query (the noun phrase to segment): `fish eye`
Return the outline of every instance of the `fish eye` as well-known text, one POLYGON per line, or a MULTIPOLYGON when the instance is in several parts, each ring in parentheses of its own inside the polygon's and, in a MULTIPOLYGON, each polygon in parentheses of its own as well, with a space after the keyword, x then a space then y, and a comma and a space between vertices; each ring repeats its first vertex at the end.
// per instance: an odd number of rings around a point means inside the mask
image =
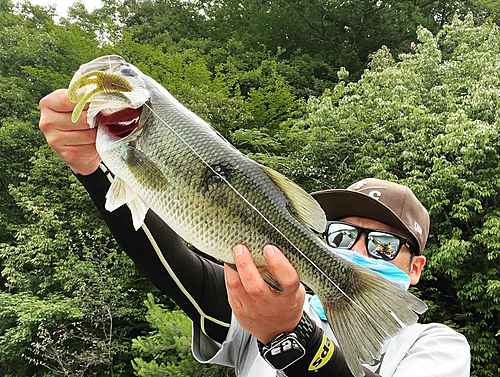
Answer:
POLYGON ((131 76, 131 77, 135 76, 135 72, 129 67, 125 67, 121 69, 121 74, 123 74, 125 76, 131 76))

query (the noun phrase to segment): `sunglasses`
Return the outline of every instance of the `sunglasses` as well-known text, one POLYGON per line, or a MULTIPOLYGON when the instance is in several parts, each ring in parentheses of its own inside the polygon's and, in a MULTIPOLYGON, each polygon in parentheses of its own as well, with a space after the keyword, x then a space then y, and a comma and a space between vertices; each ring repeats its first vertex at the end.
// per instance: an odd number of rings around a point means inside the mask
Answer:
POLYGON ((399 253, 403 245, 407 246, 413 255, 420 255, 417 249, 405 238, 391 232, 360 227, 349 223, 338 221, 328 221, 326 230, 324 234, 328 245, 335 248, 351 249, 361 236, 361 234, 365 234, 365 243, 368 254, 375 258, 389 261, 395 259, 399 253))

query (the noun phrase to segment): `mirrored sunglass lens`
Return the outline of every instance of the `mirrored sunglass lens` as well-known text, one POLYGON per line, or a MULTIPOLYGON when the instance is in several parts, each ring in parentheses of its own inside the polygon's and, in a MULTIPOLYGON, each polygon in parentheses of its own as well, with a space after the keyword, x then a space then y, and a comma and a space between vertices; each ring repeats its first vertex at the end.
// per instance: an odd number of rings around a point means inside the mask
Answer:
POLYGON ((350 248, 355 241, 357 237, 357 230, 353 227, 347 225, 341 224, 336 224, 334 223, 329 225, 328 231, 328 235, 327 240, 329 245, 333 247, 346 248, 350 248))
POLYGON ((400 244, 400 240, 393 236, 388 234, 377 232, 370 232, 368 238, 368 251, 373 254, 379 255, 381 257, 385 259, 392 259, 399 248, 400 244))

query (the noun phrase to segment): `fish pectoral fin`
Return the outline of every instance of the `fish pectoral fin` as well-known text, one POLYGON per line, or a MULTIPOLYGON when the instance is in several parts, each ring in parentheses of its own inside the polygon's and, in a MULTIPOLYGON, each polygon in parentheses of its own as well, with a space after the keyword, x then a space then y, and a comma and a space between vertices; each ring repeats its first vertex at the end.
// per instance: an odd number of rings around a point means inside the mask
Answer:
POLYGON ((137 175, 149 180, 150 181, 154 181, 158 187, 165 186, 169 184, 165 176, 155 163, 155 162, 150 159, 150 157, 140 150, 135 147, 132 143, 128 143, 126 149, 126 153, 124 157, 124 161, 127 165, 130 171, 133 175, 137 175))
POLYGON ((134 200, 137 196, 137 193, 120 178, 115 178, 112 183, 106 195, 106 199, 105 208, 107 211, 112 212, 123 205, 134 200))
POLYGON ((326 217, 319 203, 309 194, 299 186, 280 173, 272 169, 262 165, 260 165, 261 168, 280 189, 289 200, 292 208, 289 208, 291 215, 304 225, 309 228, 321 233, 326 229, 326 217))
POLYGON ((258 271, 263 279, 268 285, 269 287, 278 292, 282 292, 284 290, 283 289, 281 285, 272 273, 267 266, 257 266, 258 271))
POLYGON ((131 211, 134 229, 137 230, 141 227, 144 222, 147 212, 149 208, 139 197, 136 197, 136 198, 129 202, 128 205, 131 211))

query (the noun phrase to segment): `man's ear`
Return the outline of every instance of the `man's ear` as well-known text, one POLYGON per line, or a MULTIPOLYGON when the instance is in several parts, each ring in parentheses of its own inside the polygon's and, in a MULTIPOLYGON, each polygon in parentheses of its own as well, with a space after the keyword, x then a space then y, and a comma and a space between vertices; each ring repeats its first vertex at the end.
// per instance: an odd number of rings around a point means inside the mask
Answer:
POLYGON ((419 282, 422 270, 425 265, 426 261, 426 257, 422 255, 420 256, 414 256, 411 263, 409 277, 410 275, 410 284, 413 285, 417 284, 419 282))

